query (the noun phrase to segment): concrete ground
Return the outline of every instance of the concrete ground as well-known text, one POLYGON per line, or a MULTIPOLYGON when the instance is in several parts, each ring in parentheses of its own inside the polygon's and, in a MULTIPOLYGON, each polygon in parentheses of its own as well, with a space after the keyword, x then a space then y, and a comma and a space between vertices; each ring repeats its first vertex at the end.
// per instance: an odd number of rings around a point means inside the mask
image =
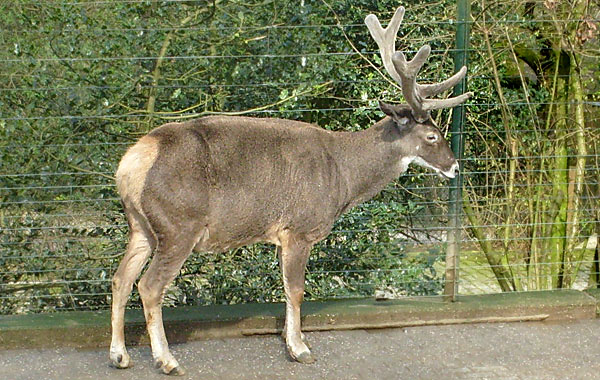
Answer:
MULTIPOLYGON (((172 351, 188 372, 182 379, 265 379, 369 379, 509 379, 513 380, 600 379, 600 319, 570 321, 469 324, 388 329, 318 332, 306 333, 318 361, 310 366, 289 361, 282 340, 274 335, 196 341, 172 346, 172 351)), ((123 379, 168 379, 152 368, 150 348, 142 346, 129 348, 134 365, 133 369, 119 370, 109 367, 107 349, 75 349, 71 348, 8 350, 0 351, 0 378, 8 380, 42 379, 46 380, 123 379)))

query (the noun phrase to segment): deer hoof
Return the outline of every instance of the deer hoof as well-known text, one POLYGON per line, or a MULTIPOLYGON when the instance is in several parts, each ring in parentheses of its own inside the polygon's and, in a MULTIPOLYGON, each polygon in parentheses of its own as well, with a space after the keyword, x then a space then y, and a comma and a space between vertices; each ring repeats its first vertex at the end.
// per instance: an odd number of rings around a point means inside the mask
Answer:
POLYGON ((155 368, 160 369, 164 374, 174 376, 181 376, 185 374, 186 373, 184 368, 176 362, 175 362, 173 366, 173 363, 165 363, 161 360, 157 360, 155 363, 155 368))
POLYGON ((291 336, 287 337, 286 342, 287 349, 289 354, 292 359, 300 363, 307 364, 314 363, 315 359, 312 354, 307 344, 304 335, 300 336, 294 337, 291 336))
POLYGON ((181 376, 185 375, 186 372, 184 368, 180 365, 176 366, 178 367, 175 367, 168 372, 167 374, 173 376, 181 376))
POLYGON ((131 367, 131 361, 129 356, 127 353, 123 352, 124 353, 114 353, 116 354, 111 353, 110 357, 111 359, 111 363, 113 367, 119 369, 123 369, 131 367))
POLYGON ((303 364, 310 364, 315 362, 316 360, 312 354, 308 351, 304 351, 295 358, 296 361, 303 364))

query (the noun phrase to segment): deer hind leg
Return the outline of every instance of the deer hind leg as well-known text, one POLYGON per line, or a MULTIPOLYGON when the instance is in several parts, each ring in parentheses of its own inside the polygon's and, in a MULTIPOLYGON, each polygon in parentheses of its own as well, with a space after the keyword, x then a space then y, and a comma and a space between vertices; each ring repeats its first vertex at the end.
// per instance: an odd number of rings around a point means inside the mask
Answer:
POLYGON ((280 259, 286 302, 286 315, 284 327, 284 337, 288 351, 293 360, 303 363, 311 363, 315 361, 301 331, 301 314, 300 310, 304 295, 304 290, 305 270, 310 251, 312 244, 301 240, 287 234, 282 240, 282 245, 281 250, 277 250, 280 254, 280 259))
POLYGON ((150 338, 153 356, 156 368, 166 374, 175 375, 183 375, 185 372, 170 352, 164 329, 161 306, 165 290, 176 276, 198 240, 194 235, 186 232, 180 232, 168 236, 163 234, 159 242, 154 256, 146 272, 138 284, 139 291, 143 304, 147 327, 150 338))
POLYGON ((126 368, 131 365, 129 356, 126 350, 124 336, 124 317, 125 307, 134 282, 142 270, 147 260, 151 253, 154 243, 154 239, 151 233, 142 227, 139 214, 132 213, 128 215, 130 226, 130 237, 127 250, 112 280, 112 312, 111 316, 112 336, 110 351, 110 358, 112 365, 118 368, 126 368))

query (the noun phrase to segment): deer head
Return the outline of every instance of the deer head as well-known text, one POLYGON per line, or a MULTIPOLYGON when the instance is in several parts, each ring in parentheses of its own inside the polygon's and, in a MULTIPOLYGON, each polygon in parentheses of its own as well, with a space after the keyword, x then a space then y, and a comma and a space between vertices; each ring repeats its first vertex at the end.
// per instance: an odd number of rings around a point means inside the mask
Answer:
POLYGON ((406 153, 405 165, 411 162, 429 168, 446 177, 453 178, 458 172, 458 165, 447 143, 443 138, 441 132, 431 122, 430 110, 454 107, 462 103, 471 96, 471 92, 447 99, 427 99, 441 93, 455 86, 466 74, 467 69, 465 65, 455 74, 443 82, 431 84, 417 84, 416 78, 419 71, 429 56, 431 49, 429 45, 425 45, 419 49, 414 58, 408 62, 403 52, 395 52, 395 39, 406 9, 402 6, 397 9, 388 26, 384 29, 375 15, 369 14, 364 21, 378 46, 383 64, 387 72, 400 86, 408 105, 397 106, 380 102, 380 107, 385 114, 391 117, 394 122, 405 135, 403 139, 406 153))

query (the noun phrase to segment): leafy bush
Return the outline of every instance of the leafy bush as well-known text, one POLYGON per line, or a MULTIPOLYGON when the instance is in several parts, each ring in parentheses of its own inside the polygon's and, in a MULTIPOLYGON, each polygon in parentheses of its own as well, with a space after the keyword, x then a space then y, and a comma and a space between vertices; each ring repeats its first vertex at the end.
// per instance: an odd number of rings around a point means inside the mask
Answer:
MULTIPOLYGON (((381 64, 362 19, 373 11, 388 19, 398 2, 361 0, 350 2, 306 2, 300 8, 297 1, 223 2, 217 1, 56 3, 6 2, 0 6, 3 24, 0 54, 2 77, 0 104, 0 265, 1 313, 108 308, 110 299, 110 281, 126 245, 127 228, 115 190, 113 174, 127 146, 152 128, 170 120, 183 120, 214 112, 240 112, 261 117, 272 116, 304 120, 331 130, 359 130, 367 127, 383 116, 376 108, 377 99, 401 101, 400 92, 373 69, 381 64)), ((444 223, 443 213, 434 201, 445 199, 446 191, 426 174, 418 173, 399 180, 371 202, 357 208, 337 222, 334 233, 314 248, 307 275, 307 299, 371 296, 376 289, 388 288, 400 294, 439 294, 442 278, 434 269, 441 251, 438 243, 444 237, 428 230, 444 223), (431 253, 407 252, 415 242, 433 243, 431 253), (419 236, 409 231, 411 227, 421 228, 419 236)), ((274 301, 282 298, 277 259, 271 247, 256 245, 217 255, 193 254, 166 298, 167 305, 274 301)), ((434 5, 413 1, 400 34, 404 50, 412 50, 428 41, 436 52, 422 75, 426 78, 446 77, 453 69, 447 53, 453 44, 453 26, 444 21, 453 13, 453 3, 445 0, 434 5)), ((435 121, 445 125, 448 112, 440 112, 435 121)))

